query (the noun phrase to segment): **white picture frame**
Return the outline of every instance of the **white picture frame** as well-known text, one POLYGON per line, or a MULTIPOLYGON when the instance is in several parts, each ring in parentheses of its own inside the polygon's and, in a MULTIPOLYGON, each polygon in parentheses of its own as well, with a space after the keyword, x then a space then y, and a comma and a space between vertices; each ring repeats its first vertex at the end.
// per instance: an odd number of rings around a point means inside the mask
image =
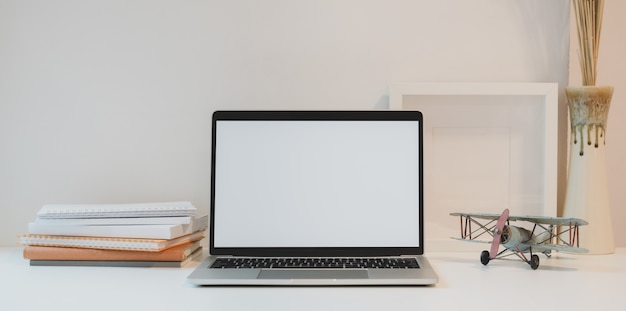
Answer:
POLYGON ((395 83, 390 85, 389 106, 390 110, 420 110, 424 115, 424 192, 426 237, 430 239, 447 238, 458 235, 459 221, 449 216, 449 212, 477 212, 498 213, 509 207, 511 215, 534 215, 557 216, 558 116, 558 83, 395 83))

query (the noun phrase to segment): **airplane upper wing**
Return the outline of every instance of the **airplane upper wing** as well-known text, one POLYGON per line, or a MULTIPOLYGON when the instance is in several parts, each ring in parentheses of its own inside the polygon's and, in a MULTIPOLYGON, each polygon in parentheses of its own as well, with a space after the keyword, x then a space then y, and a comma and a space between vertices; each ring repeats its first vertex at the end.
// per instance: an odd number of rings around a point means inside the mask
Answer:
POLYGON ((457 213, 452 213, 449 215, 454 216, 460 216, 477 218, 482 219, 493 220, 497 220, 500 216, 500 214, 477 213, 463 213, 455 212, 457 213))
POLYGON ((588 222, 584 220, 576 218, 562 217, 533 216, 510 216, 508 220, 513 221, 519 220, 522 221, 528 221, 534 223, 560 226, 565 225, 577 225, 579 226, 588 224, 588 222))
MULTIPOLYGON (((576 218, 562 217, 535 216, 534 216, 509 216, 508 221, 526 221, 539 224, 553 225, 558 226, 575 225, 579 226, 582 225, 586 225, 589 223, 584 220, 576 218)), ((450 216, 461 216, 468 217, 491 220, 497 220, 500 216, 499 214, 477 213, 460 213, 451 213, 450 216)))

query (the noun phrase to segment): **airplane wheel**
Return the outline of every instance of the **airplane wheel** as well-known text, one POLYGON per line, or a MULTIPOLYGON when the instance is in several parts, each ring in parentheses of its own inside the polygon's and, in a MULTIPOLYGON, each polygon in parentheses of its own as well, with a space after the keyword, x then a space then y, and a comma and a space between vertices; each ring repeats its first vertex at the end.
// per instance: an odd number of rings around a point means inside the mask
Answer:
POLYGON ((530 263, 530 267, 534 270, 536 270, 539 266, 539 264, 540 260, 538 255, 532 255, 531 258, 530 263))
POLYGON ((490 259, 490 255, 489 251, 486 251, 486 250, 481 253, 480 260, 483 265, 487 265, 489 263, 490 259))

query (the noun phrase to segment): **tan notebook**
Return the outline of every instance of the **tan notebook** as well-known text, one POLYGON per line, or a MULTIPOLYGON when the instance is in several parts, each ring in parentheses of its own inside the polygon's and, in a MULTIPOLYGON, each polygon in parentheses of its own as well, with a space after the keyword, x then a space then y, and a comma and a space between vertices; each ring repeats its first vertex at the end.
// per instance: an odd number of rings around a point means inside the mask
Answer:
POLYGON ((98 261, 182 261, 199 248, 201 247, 199 241, 194 242, 188 242, 165 250, 160 252, 146 252, 140 251, 118 250, 91 249, 81 248, 54 247, 40 246, 25 246, 23 253, 25 259, 36 260, 53 260, 98 261))

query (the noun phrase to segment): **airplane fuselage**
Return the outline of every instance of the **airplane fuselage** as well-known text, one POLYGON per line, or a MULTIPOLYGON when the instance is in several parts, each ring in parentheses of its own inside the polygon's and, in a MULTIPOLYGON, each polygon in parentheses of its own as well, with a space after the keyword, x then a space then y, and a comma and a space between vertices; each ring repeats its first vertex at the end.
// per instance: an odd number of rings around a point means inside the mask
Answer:
POLYGON ((531 231, 521 227, 512 226, 508 225, 503 228, 503 232, 501 236, 501 244, 506 248, 523 252, 527 252, 530 248, 526 244, 533 240, 533 235, 531 231))

